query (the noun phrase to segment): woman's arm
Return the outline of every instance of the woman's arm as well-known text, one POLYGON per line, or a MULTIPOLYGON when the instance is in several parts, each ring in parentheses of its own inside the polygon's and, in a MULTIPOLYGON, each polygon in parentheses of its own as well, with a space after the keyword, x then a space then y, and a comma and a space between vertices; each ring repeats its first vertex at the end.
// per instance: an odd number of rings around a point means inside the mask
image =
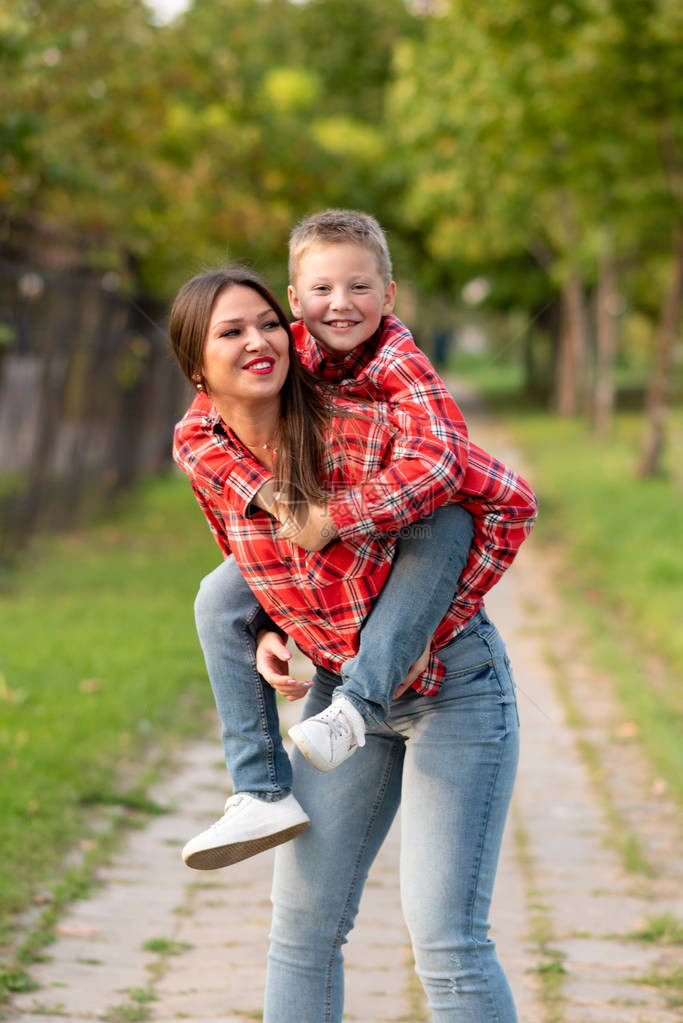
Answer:
POLYGON ((287 505, 277 500, 273 480, 271 479, 263 485, 254 498, 252 503, 267 512, 283 525, 279 535, 310 552, 320 551, 337 536, 337 529, 331 516, 325 507, 309 502, 293 512, 287 505))

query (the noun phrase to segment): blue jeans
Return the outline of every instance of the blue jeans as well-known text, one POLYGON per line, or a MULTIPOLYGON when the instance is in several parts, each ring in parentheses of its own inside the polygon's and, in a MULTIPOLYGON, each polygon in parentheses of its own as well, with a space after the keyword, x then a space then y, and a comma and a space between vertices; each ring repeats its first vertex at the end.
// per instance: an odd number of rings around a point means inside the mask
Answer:
MULTIPOLYGON (((514 1023, 517 1017, 509 986, 488 935, 488 916, 503 831, 518 759, 519 733, 514 686, 503 642, 485 613, 481 611, 455 640, 439 652, 448 672, 436 697, 419 696, 411 689, 395 701, 386 722, 366 734, 366 745, 330 774, 318 773, 295 749, 292 759, 295 795, 311 819, 311 829, 277 850, 273 886, 273 918, 263 1023, 338 1023, 342 1020, 344 984, 342 946, 353 925, 368 871, 402 803, 401 898, 416 963, 436 1023, 514 1023)), ((328 704, 340 677, 319 668, 303 714, 316 714, 328 704)))
MULTIPOLYGON (((371 725, 386 719, 394 692, 422 652, 450 604, 469 552, 473 529, 471 515, 457 504, 439 508, 430 519, 397 541, 397 553, 387 581, 363 627, 358 655, 344 664, 342 690, 371 725)), ((197 629, 222 726, 222 738, 226 762, 233 779, 234 789, 267 800, 281 799, 291 791, 291 766, 280 736, 275 692, 256 671, 255 635, 270 623, 231 557, 203 579, 194 605, 197 629)))

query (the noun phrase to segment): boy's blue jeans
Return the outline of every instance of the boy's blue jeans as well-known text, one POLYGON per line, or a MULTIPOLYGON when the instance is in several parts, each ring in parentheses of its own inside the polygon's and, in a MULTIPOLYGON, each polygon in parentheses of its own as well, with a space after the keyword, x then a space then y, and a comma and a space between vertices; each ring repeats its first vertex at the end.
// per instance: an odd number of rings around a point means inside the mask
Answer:
MULTIPOLYGON (((420 522, 411 535, 397 540, 397 552, 390 575, 364 625, 358 654, 343 666, 341 691, 349 697, 371 727, 386 719, 395 690, 423 651, 449 606, 468 555, 473 531, 471 515, 458 505, 441 506, 430 519, 420 522)), ((275 691, 256 671, 255 637, 258 631, 270 623, 231 557, 203 579, 194 605, 197 629, 222 726, 222 738, 226 762, 233 779, 234 791, 248 793, 264 800, 280 800, 292 790, 291 765, 281 740, 275 691)))

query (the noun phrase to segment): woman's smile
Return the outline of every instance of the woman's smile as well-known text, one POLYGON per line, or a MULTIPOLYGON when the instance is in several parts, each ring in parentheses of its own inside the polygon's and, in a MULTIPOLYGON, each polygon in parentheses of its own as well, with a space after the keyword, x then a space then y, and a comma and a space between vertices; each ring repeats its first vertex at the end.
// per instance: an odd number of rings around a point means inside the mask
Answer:
POLYGON ((262 358, 264 359, 253 360, 246 364, 245 363, 244 369, 259 375, 265 375, 269 374, 273 371, 275 364, 275 360, 271 358, 262 358))

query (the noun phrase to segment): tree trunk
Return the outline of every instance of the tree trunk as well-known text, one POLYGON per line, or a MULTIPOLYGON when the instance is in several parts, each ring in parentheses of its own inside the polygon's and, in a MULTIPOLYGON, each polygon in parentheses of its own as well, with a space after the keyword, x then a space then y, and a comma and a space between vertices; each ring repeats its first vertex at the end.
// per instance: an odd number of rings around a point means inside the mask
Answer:
POLYGON ((593 398, 593 425, 596 436, 602 440, 609 434, 613 418, 615 399, 614 370, 617 342, 616 317, 617 306, 616 269, 614 258, 609 251, 600 258, 597 295, 597 327, 596 336, 597 344, 595 382, 593 398))
POLYGON ((578 269, 573 269, 563 287, 561 298, 561 319, 558 356, 556 370, 555 404, 558 415, 567 418, 576 416, 581 408, 583 396, 583 374, 585 362, 586 340, 586 327, 585 298, 582 284, 578 269))
POLYGON ((679 222, 674 229, 673 254, 673 267, 671 283, 664 300, 657 332, 654 364, 646 398, 645 413, 646 418, 644 442, 637 473, 642 477, 651 477, 661 472, 661 461, 664 446, 669 376, 678 329, 683 295, 683 223, 679 222))

